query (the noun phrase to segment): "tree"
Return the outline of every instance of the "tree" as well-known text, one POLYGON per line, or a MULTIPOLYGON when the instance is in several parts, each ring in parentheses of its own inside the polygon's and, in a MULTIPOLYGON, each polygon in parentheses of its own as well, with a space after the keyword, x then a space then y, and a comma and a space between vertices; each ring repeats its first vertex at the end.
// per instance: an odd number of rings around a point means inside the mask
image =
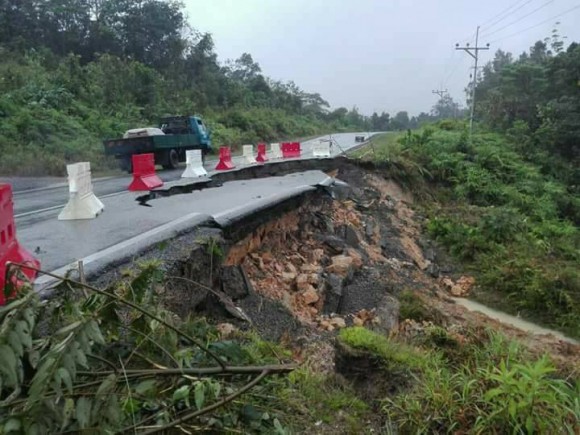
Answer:
POLYGON ((374 131, 385 131, 389 130, 390 126, 390 116, 388 113, 382 112, 380 116, 375 112, 371 116, 370 121, 371 129, 374 131))
POLYGON ((408 114, 408 112, 404 111, 399 111, 391 121, 391 128, 394 130, 405 130, 409 128, 410 126, 410 120, 408 114))
POLYGON ((454 101, 452 97, 448 94, 444 94, 437 102, 432 108, 431 112, 434 118, 438 119, 457 118, 459 114, 459 104, 454 101))

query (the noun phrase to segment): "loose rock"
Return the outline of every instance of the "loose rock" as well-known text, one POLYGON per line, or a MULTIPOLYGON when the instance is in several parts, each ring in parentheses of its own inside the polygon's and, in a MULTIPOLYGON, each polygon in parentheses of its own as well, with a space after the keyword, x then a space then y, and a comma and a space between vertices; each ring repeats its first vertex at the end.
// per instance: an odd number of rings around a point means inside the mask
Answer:
POLYGON ((331 258, 332 264, 326 268, 327 272, 339 275, 344 277, 347 276, 353 263, 353 258, 345 255, 338 255, 331 258))
POLYGON ((306 305, 310 305, 315 303, 319 301, 320 298, 318 294, 315 289, 311 286, 310 285, 308 289, 302 293, 302 297, 304 302, 306 305))

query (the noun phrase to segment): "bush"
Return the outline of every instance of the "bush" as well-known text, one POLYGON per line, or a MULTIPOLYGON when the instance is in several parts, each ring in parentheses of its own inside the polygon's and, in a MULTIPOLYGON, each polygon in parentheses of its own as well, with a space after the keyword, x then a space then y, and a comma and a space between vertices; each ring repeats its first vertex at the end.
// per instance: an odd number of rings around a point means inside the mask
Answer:
POLYGON ((385 400, 383 410, 402 434, 422 433, 576 433, 580 416, 578 398, 580 394, 580 383, 573 384, 554 377, 555 367, 547 357, 532 359, 517 345, 498 334, 491 333, 482 341, 473 339, 463 348, 462 359, 452 364, 446 359, 438 356, 442 336, 449 342, 450 338, 436 326, 427 332, 430 337, 437 336, 439 340, 431 340, 431 350, 421 373, 416 376, 415 388, 385 400))

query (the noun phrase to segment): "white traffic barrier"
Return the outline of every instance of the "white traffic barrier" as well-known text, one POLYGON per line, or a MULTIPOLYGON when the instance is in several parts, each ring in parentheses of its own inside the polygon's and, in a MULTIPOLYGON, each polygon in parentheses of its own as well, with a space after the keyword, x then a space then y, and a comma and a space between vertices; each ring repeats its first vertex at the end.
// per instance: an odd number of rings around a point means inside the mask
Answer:
POLYGON ((94 195, 91 179, 90 162, 81 162, 79 163, 67 165, 67 169, 69 185, 69 201, 61 212, 58 217, 59 220, 93 219, 104 210, 104 204, 94 195))
POLYGON ((274 159, 279 159, 283 157, 283 156, 280 145, 279 143, 273 143, 272 142, 270 151, 271 153, 271 157, 274 159))
POLYGON ((317 144, 313 144, 312 149, 313 157, 331 157, 331 142, 327 140, 323 140, 321 139, 317 144))
POLYGON ((257 162, 254 155, 254 149, 253 145, 243 145, 243 160, 245 164, 256 164, 257 162))
POLYGON ((198 149, 199 150, 186 150, 186 167, 185 171, 181 175, 182 178, 196 178, 200 177, 207 176, 207 172, 203 166, 202 151, 198 149))

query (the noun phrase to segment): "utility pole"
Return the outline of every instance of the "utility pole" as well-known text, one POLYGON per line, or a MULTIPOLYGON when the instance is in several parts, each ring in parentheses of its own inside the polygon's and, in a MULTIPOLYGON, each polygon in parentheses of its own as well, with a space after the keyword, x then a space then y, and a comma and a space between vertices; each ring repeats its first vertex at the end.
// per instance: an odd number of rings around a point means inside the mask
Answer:
POLYGON ((446 89, 444 90, 434 90, 433 89, 432 94, 436 94, 439 95, 440 98, 443 98, 446 93, 448 93, 448 90, 446 89))
MULTIPOLYGON (((432 94, 435 94, 439 96, 441 101, 443 98, 448 91, 447 89, 444 90, 442 89, 438 90, 432 90, 432 94)), ((437 117, 438 116, 442 115, 439 113, 441 112, 437 113, 437 117)))
POLYGON ((473 124, 475 105, 475 90, 477 83, 478 59, 480 50, 489 50, 489 43, 484 47, 479 47, 478 44, 479 32, 480 26, 477 27, 476 36, 475 47, 471 47, 468 42, 465 47, 460 47, 458 42, 456 45, 456 50, 462 50, 469 54, 475 61, 474 68, 474 76, 472 86, 471 98, 472 98, 471 104, 470 119, 470 139, 471 139, 473 128, 473 124))

